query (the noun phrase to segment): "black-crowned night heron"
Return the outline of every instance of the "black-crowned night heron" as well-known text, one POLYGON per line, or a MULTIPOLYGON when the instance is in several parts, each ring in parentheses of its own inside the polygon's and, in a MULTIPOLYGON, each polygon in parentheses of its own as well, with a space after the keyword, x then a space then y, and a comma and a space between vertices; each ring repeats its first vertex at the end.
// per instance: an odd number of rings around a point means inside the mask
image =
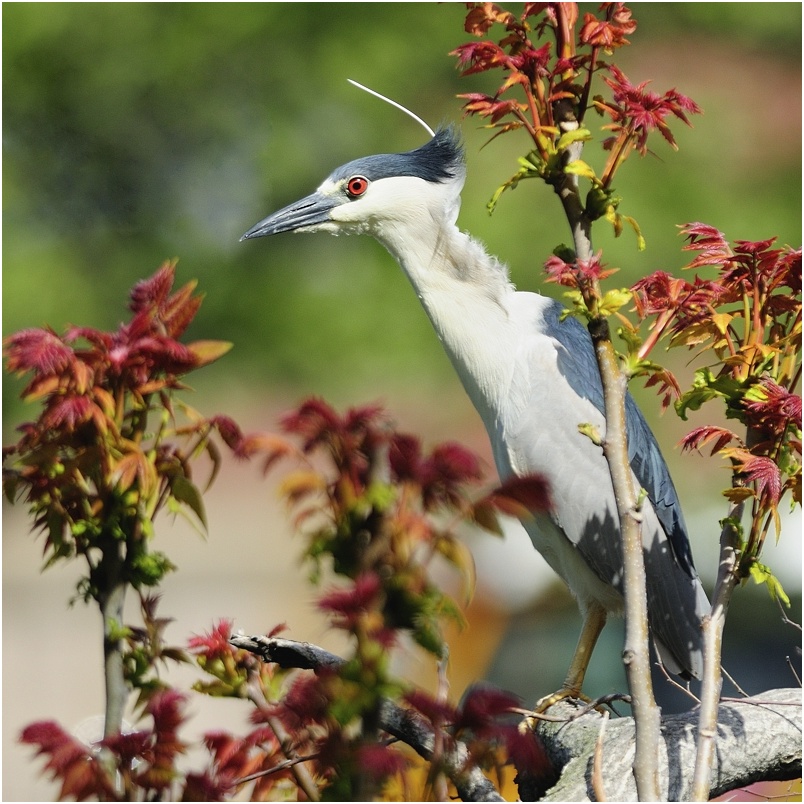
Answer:
MULTIPOLYGON (((589 423, 605 434, 602 384, 589 333, 574 317, 562 319, 563 305, 536 293, 517 291, 508 278, 507 268, 456 226, 465 171, 463 151, 452 128, 441 128, 424 146, 406 153, 368 156, 336 168, 314 193, 258 222, 241 239, 250 239, 290 231, 370 234, 386 247, 404 270, 487 430, 500 477, 541 473, 549 482, 553 505, 549 513, 537 514, 524 524, 536 548, 573 591, 584 618, 582 633, 562 693, 579 695, 589 658, 608 613, 622 613, 623 566, 619 522, 610 474, 601 449, 578 426, 589 423)), ((656 647, 667 668, 682 675, 700 677, 702 670, 702 620, 710 606, 694 567, 679 500, 653 434, 629 394, 626 404, 628 447, 635 485, 647 491, 642 524, 650 627, 656 647)))

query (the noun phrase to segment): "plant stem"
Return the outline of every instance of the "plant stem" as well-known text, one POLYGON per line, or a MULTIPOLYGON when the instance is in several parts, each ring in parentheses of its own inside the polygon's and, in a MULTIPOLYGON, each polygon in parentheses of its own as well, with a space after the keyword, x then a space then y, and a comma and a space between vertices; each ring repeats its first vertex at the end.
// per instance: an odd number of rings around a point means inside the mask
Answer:
POLYGON ((121 640, 119 636, 123 621, 123 614, 127 585, 122 578, 123 561, 121 544, 115 542, 104 552, 103 557, 97 568, 99 577, 103 579, 101 589, 98 595, 98 602, 103 622, 104 670, 105 696, 104 739, 119 733, 122 726, 123 716, 128 697, 128 689, 125 681, 121 640))
POLYGON ((743 503, 733 503, 730 507, 729 514, 722 527, 720 539, 721 549, 717 580, 710 614, 704 621, 703 628, 704 644, 703 649, 704 669, 698 730, 698 741, 692 793, 692 801, 708 801, 711 784, 711 772, 716 740, 718 708, 722 682, 721 662, 722 638, 728 608, 732 594, 739 580, 737 554, 739 536, 732 523, 735 518, 739 520, 743 511, 743 503))
POLYGON ((628 456, 625 413, 626 378, 619 366, 606 319, 601 319, 589 325, 603 382, 606 423, 604 453, 608 463, 614 489, 621 529, 626 632, 623 655, 632 702, 636 743, 633 769, 640 801, 659 801, 658 750, 660 739, 661 712, 656 704, 651 680, 645 568, 639 512, 628 456))
MULTIPOLYGON (((658 762, 658 749, 660 738, 660 711, 656 704, 651 681, 645 569, 638 504, 628 455, 625 410, 627 379, 620 369, 612 342, 608 322, 603 318, 594 318, 589 326, 603 386, 606 423, 604 450, 610 473, 619 515, 623 554, 626 637, 623 655, 633 707, 636 741, 633 769, 640 801, 659 801, 658 762)), ((561 200, 572 232, 577 260, 590 260, 593 255, 590 222, 581 201, 576 176, 566 173, 554 186, 561 200)), ((561 108, 564 118, 560 124, 562 131, 578 129, 578 122, 566 108, 561 108)), ((585 299, 588 309, 595 309, 601 296, 599 287, 596 281, 585 299)), ((583 142, 577 142, 567 149, 567 162, 580 158, 583 142)))

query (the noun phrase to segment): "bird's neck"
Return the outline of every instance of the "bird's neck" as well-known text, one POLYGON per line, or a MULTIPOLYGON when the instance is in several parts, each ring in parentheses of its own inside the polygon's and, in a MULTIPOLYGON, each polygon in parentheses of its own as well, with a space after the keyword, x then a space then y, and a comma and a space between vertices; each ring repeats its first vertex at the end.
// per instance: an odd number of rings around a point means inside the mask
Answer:
POLYGON ((505 394, 512 380, 515 347, 517 342, 515 326, 508 313, 508 303, 514 291, 504 266, 487 254, 483 246, 449 223, 438 228, 426 229, 389 225, 374 234, 396 259, 410 280, 468 394, 490 432, 500 429, 505 394))

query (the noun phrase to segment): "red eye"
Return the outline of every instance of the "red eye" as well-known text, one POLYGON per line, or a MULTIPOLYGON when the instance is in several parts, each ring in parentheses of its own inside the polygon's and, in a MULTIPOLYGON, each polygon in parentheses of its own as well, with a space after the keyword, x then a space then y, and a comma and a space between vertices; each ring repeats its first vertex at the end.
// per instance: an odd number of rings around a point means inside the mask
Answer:
POLYGON ((365 193, 369 185, 369 180, 362 176, 354 176, 348 180, 346 185, 347 193, 354 198, 361 196, 365 193))

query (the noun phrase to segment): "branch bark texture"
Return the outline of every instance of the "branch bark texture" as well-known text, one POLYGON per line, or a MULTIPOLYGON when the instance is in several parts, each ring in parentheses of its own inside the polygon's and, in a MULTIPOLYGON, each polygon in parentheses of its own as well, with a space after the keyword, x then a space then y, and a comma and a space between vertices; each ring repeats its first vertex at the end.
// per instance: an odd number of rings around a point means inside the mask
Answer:
MULTIPOLYGON (((626 638, 623 654, 636 725, 636 750, 633 759, 633 772, 642 800, 649 801, 658 799, 658 778, 657 753, 659 742, 660 710, 656 704, 651 681, 645 569, 637 495, 633 480, 628 451, 625 411, 627 380, 619 366, 607 320, 596 315, 589 325, 602 382, 606 417, 606 433, 604 441, 604 454, 608 464, 617 505, 622 543, 626 638)), ((576 176, 566 172, 555 188, 572 231, 576 260, 587 261, 593 257, 591 223, 582 204, 576 176)), ((576 130, 579 125, 569 104, 556 104, 555 112, 563 133, 576 130)), ((584 143, 580 141, 569 146, 566 158, 570 162, 580 158, 584 143)), ((601 294, 596 280, 590 297, 584 299, 591 310, 596 310, 601 294)))
MULTIPOLYGON (((717 731, 710 795, 714 797, 758 781, 795 779, 801 777, 801 712, 802 694, 800 689, 777 689, 749 698, 721 703, 718 708, 717 731)), ((592 782, 593 759, 602 715, 591 713, 569 723, 542 722, 537 731, 555 765, 562 769, 559 781, 542 800, 549 801, 594 801, 592 782)), ((697 750, 697 709, 687 713, 662 717, 659 757, 659 800, 672 801, 689 800, 693 792, 695 759, 697 750)), ((607 723, 601 763, 603 788, 608 801, 639 801, 632 771, 635 744, 634 723, 632 718, 621 718, 607 723)), ((572 717, 573 704, 563 702, 550 709, 551 716, 562 712, 572 717)))
MULTIPOLYGON (((277 663, 282 667, 314 670, 328 668, 336 669, 346 663, 343 659, 315 645, 286 639, 261 636, 235 636, 230 639, 231 645, 256 653, 263 661, 277 663)), ((472 761, 465 744, 454 740, 452 748, 445 749, 438 755, 445 774, 452 780, 462 801, 506 801, 494 785, 472 761)), ((428 724, 412 710, 400 706, 389 700, 385 700, 380 708, 379 717, 379 728, 408 745, 428 762, 433 758, 435 743, 435 734, 428 724)))
MULTIPOLYGON (((801 776, 801 713, 802 693, 800 689, 778 689, 750 698, 720 703, 717 712, 717 737, 711 781, 712 797, 761 780, 791 780, 801 776)), ((579 717, 577 706, 564 700, 549 710, 550 717, 565 716, 566 721, 542 721, 536 731, 560 776, 558 782, 544 795, 543 790, 531 791, 520 781, 521 800, 568 801, 596 800, 595 785, 612 801, 639 801, 633 769, 636 741, 634 719, 629 717, 609 721, 599 747, 602 715, 593 711, 579 717), (596 764, 595 750, 602 752, 596 764)), ((660 800, 689 800, 693 792, 699 711, 695 709, 687 713, 661 718, 657 781, 660 800)), ((266 661, 303 669, 336 668, 345 660, 314 645, 279 638, 238 636, 231 639, 233 646, 253 652, 266 661)), ((386 700, 380 710, 380 728, 415 749, 426 761, 432 759, 435 736, 430 725, 411 710, 386 700)), ((463 801, 504 801, 501 795, 480 769, 472 765, 465 746, 460 743, 440 757, 463 801)))

